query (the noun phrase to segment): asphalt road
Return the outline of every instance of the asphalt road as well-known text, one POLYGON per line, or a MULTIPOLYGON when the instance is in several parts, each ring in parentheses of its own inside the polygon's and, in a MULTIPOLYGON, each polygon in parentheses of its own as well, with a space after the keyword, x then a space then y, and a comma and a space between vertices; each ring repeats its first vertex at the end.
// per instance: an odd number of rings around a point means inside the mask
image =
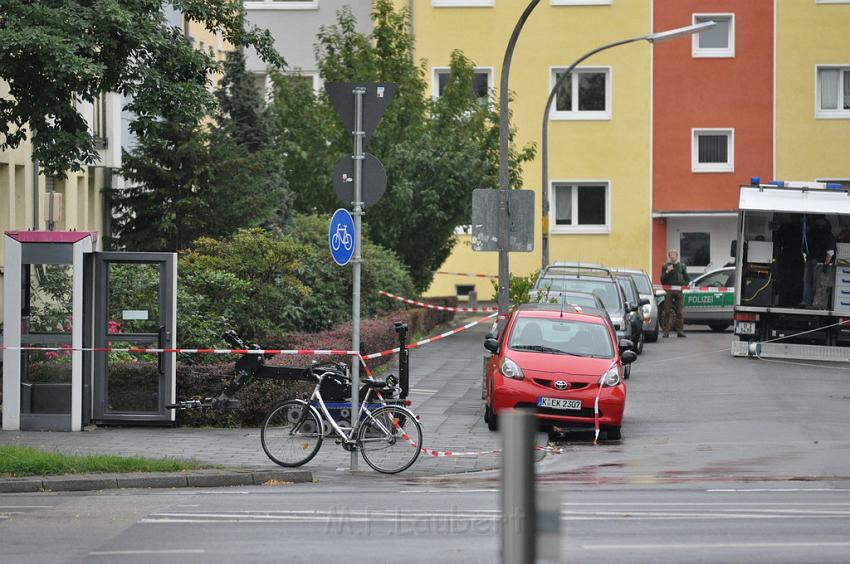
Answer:
MULTIPOLYGON (((538 464, 538 488, 547 499, 560 502, 560 550, 562 562, 725 562, 770 563, 850 562, 850 438, 850 370, 843 366, 732 359, 726 351, 731 335, 691 332, 688 339, 667 339, 648 346, 631 374, 622 441, 594 445, 590 433, 568 433, 561 438, 565 451, 538 464)), ((493 562, 498 560, 498 472, 399 477, 339 472, 323 474, 321 483, 214 490, 166 490, 0 496, 0 559, 3 563, 100 562, 493 562)))

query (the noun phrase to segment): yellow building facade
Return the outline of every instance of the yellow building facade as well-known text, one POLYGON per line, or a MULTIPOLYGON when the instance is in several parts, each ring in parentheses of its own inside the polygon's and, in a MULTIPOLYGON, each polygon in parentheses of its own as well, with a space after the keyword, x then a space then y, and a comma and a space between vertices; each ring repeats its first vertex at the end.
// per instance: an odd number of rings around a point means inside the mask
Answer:
POLYGON ((780 0, 776 13, 775 163, 777 179, 798 180, 841 180, 850 188, 850 66, 850 1, 780 0))
MULTIPOLYGON (((560 93, 549 124, 550 261, 586 261, 626 267, 648 268, 650 262, 651 158, 651 45, 641 42, 607 50, 582 63, 568 92, 560 93)), ((523 168, 523 188, 535 190, 535 244, 533 253, 511 253, 511 273, 526 275, 541 268, 541 244, 543 228, 540 145, 543 110, 556 74, 588 51, 608 43, 652 32, 651 2, 545 0, 532 12, 518 41, 511 68, 510 87, 514 94, 512 124, 517 130, 517 146, 536 143, 539 155, 523 168)), ((526 0, 412 0, 413 26, 417 58, 426 60, 434 95, 439 95, 439 76, 449 64, 451 51, 458 48, 475 63, 481 84, 486 80, 497 96, 503 52, 517 19, 527 4, 526 0)), ((471 251, 469 235, 459 235, 456 247, 441 271, 492 273, 497 272, 497 253, 471 251)), ((494 292, 487 279, 436 275, 428 295, 455 295, 460 286, 474 286, 480 299, 488 299, 494 292)))

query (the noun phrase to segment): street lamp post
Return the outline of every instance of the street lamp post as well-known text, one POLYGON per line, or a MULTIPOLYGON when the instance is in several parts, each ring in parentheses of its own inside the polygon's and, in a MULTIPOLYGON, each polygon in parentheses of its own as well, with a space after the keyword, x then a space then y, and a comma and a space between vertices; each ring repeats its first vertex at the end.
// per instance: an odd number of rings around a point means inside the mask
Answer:
POLYGON ((498 258, 498 309, 501 328, 509 307, 509 228, 510 222, 508 205, 509 195, 509 75, 513 52, 520 33, 532 11, 536 8, 541 0, 531 0, 517 22, 507 45, 500 74, 499 101, 499 138, 500 142, 499 161, 499 211, 498 232, 499 245, 498 258))
POLYGON ((549 263, 549 219, 548 160, 548 134, 549 116, 554 99, 558 90, 570 77, 573 70, 581 63, 596 53, 615 47, 635 42, 646 41, 650 43, 698 33, 716 25, 715 21, 709 21, 698 24, 623 40, 604 45, 590 51, 571 64, 566 71, 555 83, 549 94, 546 103, 542 121, 541 155, 542 173, 542 211, 543 215, 542 230, 542 265, 544 269, 549 263))

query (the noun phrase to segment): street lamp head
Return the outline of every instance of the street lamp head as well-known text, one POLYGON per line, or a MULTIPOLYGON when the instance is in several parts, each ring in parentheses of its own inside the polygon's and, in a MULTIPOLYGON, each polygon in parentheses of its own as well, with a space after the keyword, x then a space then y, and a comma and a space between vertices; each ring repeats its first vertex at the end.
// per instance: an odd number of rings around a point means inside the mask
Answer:
POLYGON ((650 34, 644 38, 651 43, 657 42, 702 32, 717 25, 715 21, 708 21, 688 26, 650 34))

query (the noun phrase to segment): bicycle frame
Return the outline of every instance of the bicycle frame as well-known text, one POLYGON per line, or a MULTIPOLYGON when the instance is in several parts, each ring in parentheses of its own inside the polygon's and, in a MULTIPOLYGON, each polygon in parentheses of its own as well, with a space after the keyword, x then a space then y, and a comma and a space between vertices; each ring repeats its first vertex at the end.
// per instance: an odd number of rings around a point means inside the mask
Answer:
MULTIPOLYGON (((320 389, 323 379, 334 372, 326 371, 317 377, 318 381, 309 400, 302 400, 306 407, 315 409, 314 403, 318 403, 320 417, 321 433, 323 437, 333 436, 325 432, 325 420, 330 426, 332 431, 347 445, 353 445, 356 441, 354 434, 356 427, 353 421, 359 421, 364 414, 371 419, 371 412, 369 408, 369 400, 375 392, 371 388, 367 390, 359 407, 356 420, 351 416, 352 426, 339 426, 331 414, 324 399, 321 395, 320 389)), ((292 427, 290 434, 296 434, 307 415, 309 409, 305 409, 298 423, 292 427)), ((380 398, 380 406, 389 405, 384 399, 380 398)), ((391 433, 388 429, 383 428, 383 425, 377 422, 385 433, 391 433)))

